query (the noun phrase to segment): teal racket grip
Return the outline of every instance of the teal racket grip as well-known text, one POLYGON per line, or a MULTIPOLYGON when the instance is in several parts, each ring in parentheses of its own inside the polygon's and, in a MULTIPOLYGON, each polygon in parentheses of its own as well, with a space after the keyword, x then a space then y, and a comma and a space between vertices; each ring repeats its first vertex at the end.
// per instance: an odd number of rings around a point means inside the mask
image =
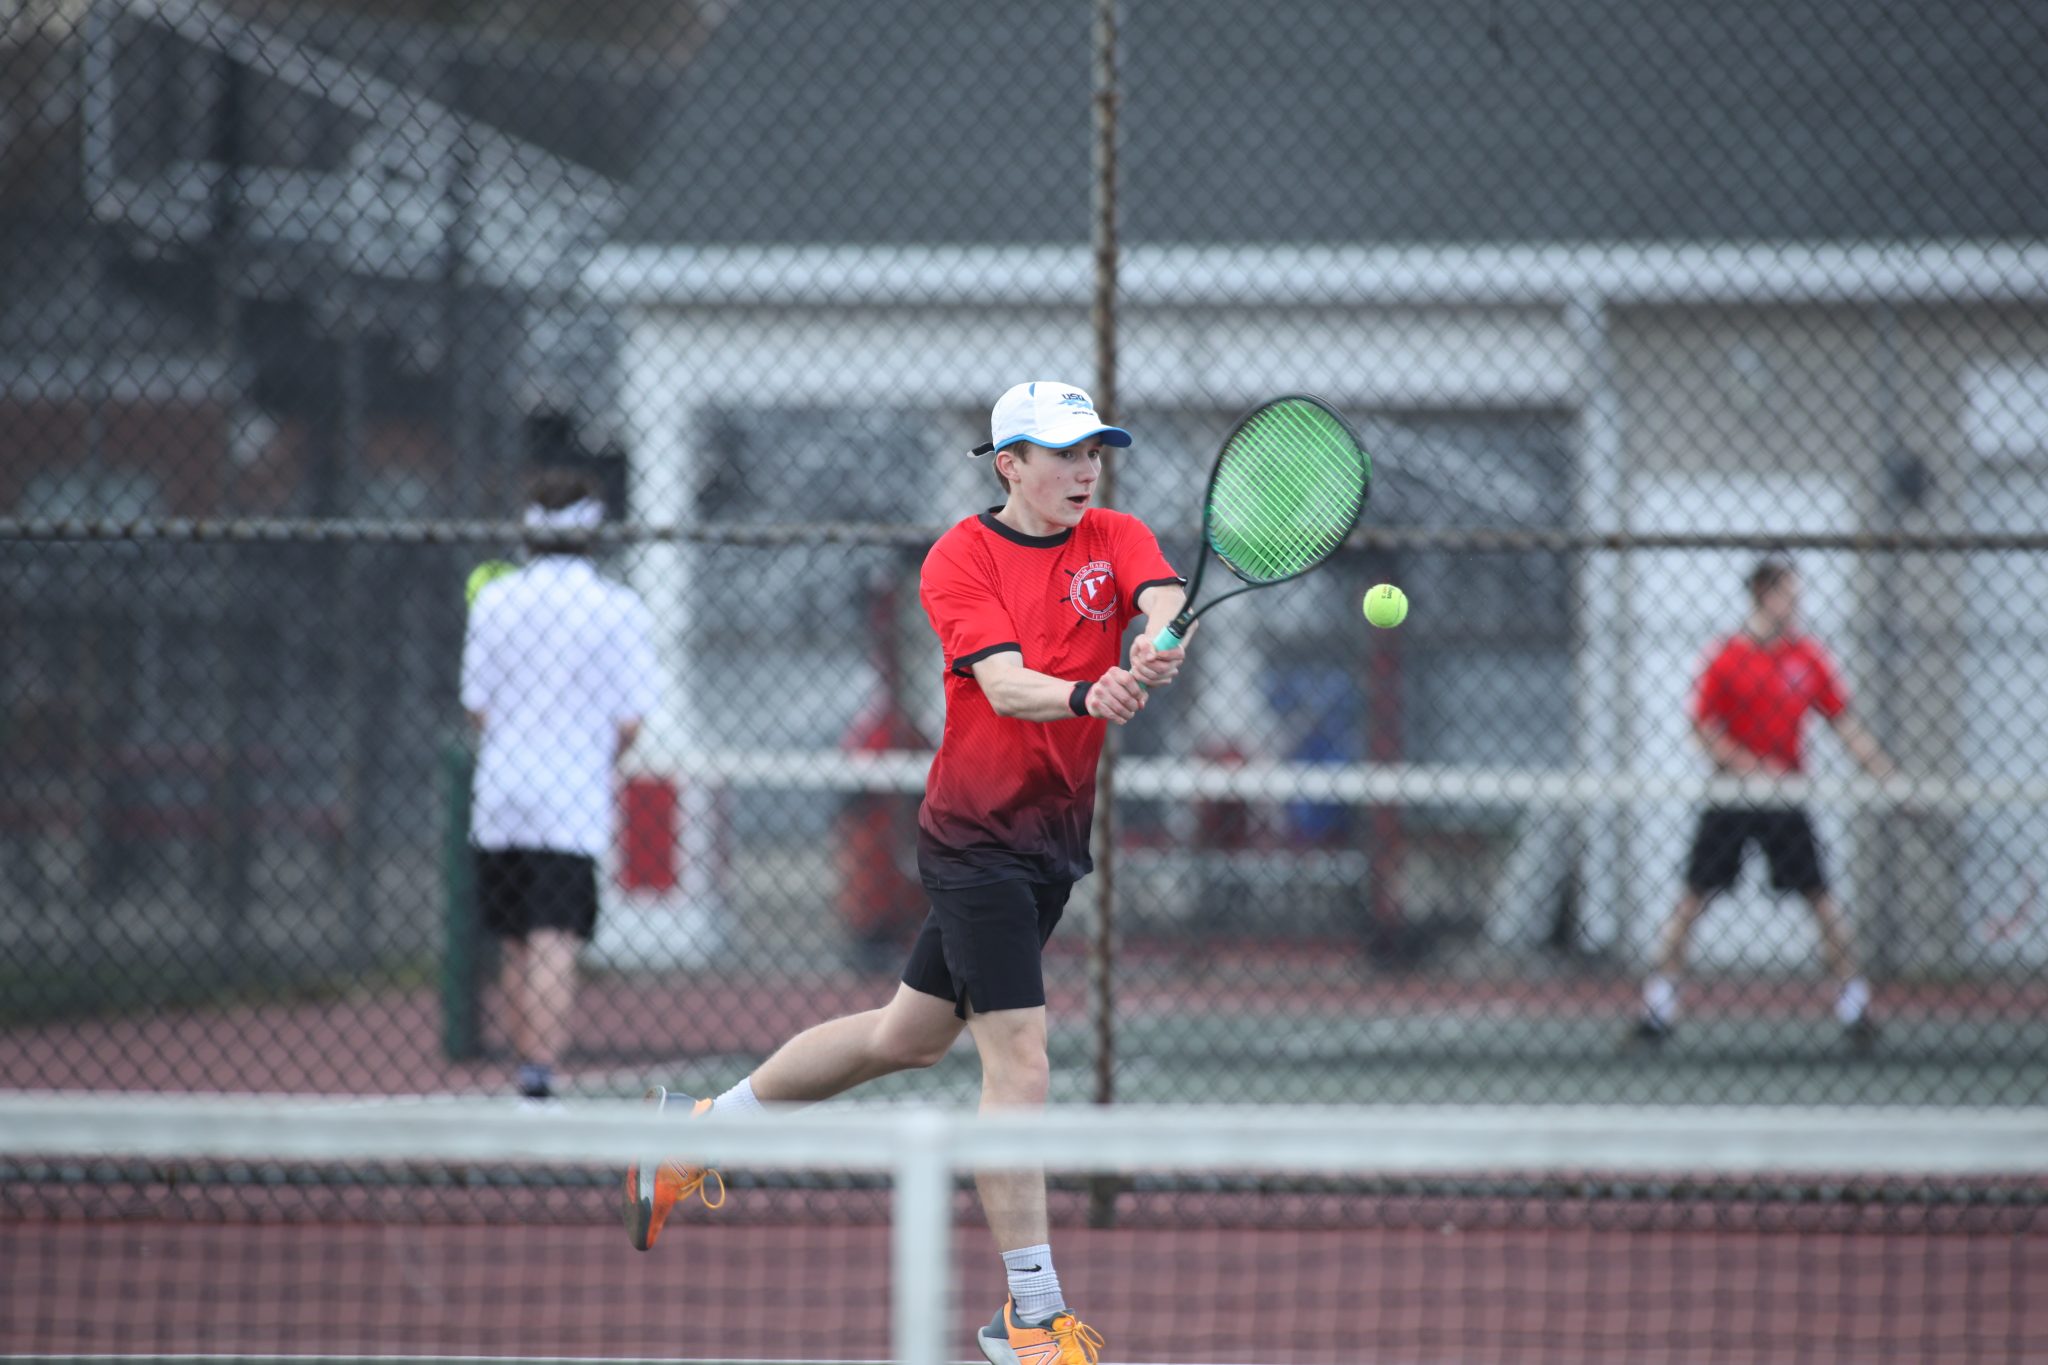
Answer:
POLYGON ((1185 631, 1191 623, 1192 618, 1184 612, 1172 620, 1152 641, 1154 648, 1161 651, 1174 649, 1182 643, 1185 631))
MULTIPOLYGON (((1166 624, 1164 629, 1153 637, 1153 649, 1178 649, 1183 640, 1189 638, 1184 633, 1194 618, 1190 612, 1184 612, 1166 624)), ((1144 688, 1146 692, 1151 692, 1151 688, 1146 688, 1144 684, 1139 684, 1139 688, 1144 688)))

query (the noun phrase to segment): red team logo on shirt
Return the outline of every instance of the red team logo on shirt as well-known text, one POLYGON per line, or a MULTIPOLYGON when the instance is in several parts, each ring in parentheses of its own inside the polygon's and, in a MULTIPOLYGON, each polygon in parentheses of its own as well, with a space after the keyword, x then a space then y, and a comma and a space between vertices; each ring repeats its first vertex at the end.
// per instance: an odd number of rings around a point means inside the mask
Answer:
POLYGON ((1102 621, 1110 619, 1115 612, 1117 596, 1112 568, 1108 562, 1097 560, 1089 563, 1074 572, 1070 585, 1069 600, 1079 614, 1091 620, 1102 621))

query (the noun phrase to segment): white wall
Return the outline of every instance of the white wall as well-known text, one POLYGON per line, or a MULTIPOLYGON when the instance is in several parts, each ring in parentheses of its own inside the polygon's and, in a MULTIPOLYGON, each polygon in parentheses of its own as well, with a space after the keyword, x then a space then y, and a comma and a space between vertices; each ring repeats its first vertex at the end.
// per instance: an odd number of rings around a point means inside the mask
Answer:
MULTIPOLYGON (((1960 597, 1964 701, 1959 761, 1967 776, 1985 779, 2028 779, 2048 772, 2048 579, 2040 571, 2040 557, 1976 552, 1966 560, 1960 597)), ((1964 523, 1974 532, 2039 533, 2048 522, 2048 364, 1984 366, 1964 376, 1965 432, 1972 461, 1961 500, 1964 523)), ((1962 907, 1970 947, 1990 961, 2037 967, 2048 963, 2048 810, 1991 807, 1963 818, 1962 907)))
MULTIPOLYGON (((1067 377, 1090 383, 1094 355, 1085 304, 997 301, 973 307, 952 291, 905 280, 894 284, 904 302, 723 299, 695 305, 672 298, 628 306, 633 320, 622 365, 636 511, 650 523, 687 524, 697 520, 692 491, 700 485, 703 413, 712 406, 874 406, 982 413, 1002 389, 1022 378, 1067 377)), ((1128 307, 1121 322, 1120 406, 1227 410, 1278 392, 1312 390, 1344 406, 1413 405, 1477 409, 1569 406, 1581 384, 1577 342, 1556 312, 1524 302, 1498 306, 1291 308, 1204 305, 1128 307)), ((622 964, 687 951, 676 944, 715 944, 725 931, 714 845, 714 794, 688 776, 691 753, 720 747, 693 692, 691 607, 702 554, 686 545, 661 545, 636 558, 634 583, 655 607, 667 690, 633 757, 639 770, 674 778, 681 794, 683 883, 673 895, 608 905, 597 955, 622 964)), ((946 521, 995 499, 989 475, 963 453, 986 429, 968 428, 956 446, 906 456, 904 521, 946 521)), ((1260 660, 1237 657, 1214 698, 1226 706, 1264 705, 1255 692, 1260 660)), ((1200 495, 1197 472, 1186 490, 1191 513, 1200 495)))
MULTIPOLYGON (((1126 260, 1120 396, 1124 407, 1231 407, 1278 388, 1319 390, 1344 405, 1583 408, 1599 377, 1590 373, 1603 307, 1656 304, 1685 331, 1678 347, 1644 347, 1640 328, 1623 336, 1599 429, 1607 460, 1627 459, 1628 530, 1854 530, 1851 463, 1881 445, 1861 382, 1871 350, 1864 307, 1874 302, 2029 303, 2048 285, 2047 249, 1924 247, 1809 249, 1780 244, 1677 251, 1399 252, 1181 255, 1135 247, 1126 260), (1841 314, 1812 320, 1817 334, 1784 335, 1778 410, 1731 380, 1727 394, 1684 382, 1721 375, 1717 319, 1746 337, 1727 305, 1798 309, 1811 303, 1841 314), (1751 472, 1701 474, 1734 437, 1746 443, 1751 472), (1830 451, 1833 478, 1773 475, 1830 451)), ((975 412, 1020 375, 1090 376, 1086 253, 940 251, 877 262, 859 253, 821 249, 617 252, 594 264, 592 287, 634 318, 625 382, 638 508, 653 522, 690 522, 699 415, 708 405, 851 404, 880 393, 890 405, 975 412)), ((1630 632, 1631 681, 1607 695, 1625 714, 1628 741, 1612 746, 1649 776, 1697 774, 1700 761, 1684 727, 1688 693, 1704 647, 1740 620, 1747 553, 1631 555, 1627 581, 1612 586, 1611 625, 1630 632)), ((2048 618, 2042 583, 2009 584, 2014 567, 1984 559, 1970 572, 2001 578, 1966 611, 1982 695, 1972 698, 1974 767, 2012 762, 2009 734, 2048 735, 2047 690, 1996 682, 2002 670, 2048 677, 2048 652, 2021 624, 2048 618)), ((1641 952, 1677 891, 1693 810, 1653 810, 1624 832, 1614 901, 1623 946, 1641 952)), ((663 603, 670 674, 683 684, 650 726, 641 759, 659 769, 706 742, 683 667, 693 555, 665 547, 641 561, 642 586, 663 603)), ((1978 421, 1994 462, 2048 446, 2048 380, 2038 370, 1983 379, 1978 421)), ((1795 958, 1811 947, 1811 930, 1797 907, 1767 904, 1752 868, 1745 889, 1711 916, 1700 940, 1703 960, 1728 959, 1754 929, 1795 958)), ((2048 831, 2006 814, 1991 833, 1999 850, 1966 873, 1976 920, 2005 923, 2048 831)), ((1847 556, 1807 564, 1809 621, 1837 652, 1850 650, 1847 556)), ((981 497, 984 472, 944 450, 922 474, 935 514, 981 497)), ((2030 531, 2048 523, 2048 508, 2003 502, 1999 476, 1987 467, 1971 517, 2030 531)), ((1856 915, 1856 855, 1838 818, 1822 817, 1828 865, 1856 915)), ((1811 746, 1822 773, 1847 769, 1836 742, 1817 725, 1811 746)), ((1842 660, 1854 688, 1861 672, 1853 655, 1842 660)))

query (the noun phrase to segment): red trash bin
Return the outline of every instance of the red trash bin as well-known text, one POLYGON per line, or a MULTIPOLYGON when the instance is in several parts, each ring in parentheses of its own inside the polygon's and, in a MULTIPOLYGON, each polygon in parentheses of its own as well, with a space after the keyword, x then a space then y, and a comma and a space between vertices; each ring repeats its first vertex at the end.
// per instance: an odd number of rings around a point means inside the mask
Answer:
MULTIPOLYGON (((860 792, 848 796, 836 816, 834 829, 838 886, 835 905, 855 943, 861 964, 878 967, 889 961, 893 953, 922 922, 928 903, 915 871, 917 796, 905 792, 860 792)), ((894 750, 922 750, 928 746, 907 718, 884 700, 861 712, 843 738, 842 747, 851 752, 879 753, 894 750)))
POLYGON ((622 788, 621 846, 617 882, 624 890, 662 892, 673 890, 678 883, 679 803, 675 781, 661 776, 636 776, 626 780, 622 788))

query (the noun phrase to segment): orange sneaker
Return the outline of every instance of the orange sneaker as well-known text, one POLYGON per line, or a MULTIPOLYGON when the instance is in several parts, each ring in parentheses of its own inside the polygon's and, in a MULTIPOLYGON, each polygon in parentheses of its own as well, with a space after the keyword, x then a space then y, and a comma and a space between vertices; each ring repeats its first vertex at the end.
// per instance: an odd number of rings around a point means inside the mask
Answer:
POLYGON ((1104 1339, 1069 1311, 1061 1310, 1043 1325, 1028 1325, 1017 1318, 1012 1298, 977 1335, 978 1344, 990 1365, 1097 1365, 1104 1339))
MULTIPOLYGON (((717 1171, 668 1159, 629 1164, 625 1170, 623 1218, 631 1243, 637 1250, 646 1251, 655 1243, 667 1216, 678 1201, 695 1195, 710 1209, 721 1207, 725 1197, 724 1181, 717 1171), (714 1200, 706 1189, 707 1181, 716 1182, 717 1196, 714 1200)), ((666 1108, 671 1098, 689 1103, 687 1095, 670 1096, 664 1087, 657 1086, 649 1090, 646 1097, 658 1109, 666 1108)), ((693 1101, 692 1117, 709 1113, 714 1100, 706 1098, 693 1101)))

